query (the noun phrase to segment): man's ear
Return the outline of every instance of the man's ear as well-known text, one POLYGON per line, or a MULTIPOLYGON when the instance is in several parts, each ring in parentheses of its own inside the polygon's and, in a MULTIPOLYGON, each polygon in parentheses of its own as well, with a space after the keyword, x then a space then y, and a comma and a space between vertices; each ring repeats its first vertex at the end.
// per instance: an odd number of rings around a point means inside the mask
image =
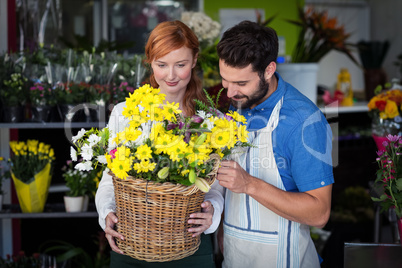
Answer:
POLYGON ((274 74, 276 70, 276 64, 273 60, 266 68, 264 74, 266 80, 270 80, 271 78, 274 74))

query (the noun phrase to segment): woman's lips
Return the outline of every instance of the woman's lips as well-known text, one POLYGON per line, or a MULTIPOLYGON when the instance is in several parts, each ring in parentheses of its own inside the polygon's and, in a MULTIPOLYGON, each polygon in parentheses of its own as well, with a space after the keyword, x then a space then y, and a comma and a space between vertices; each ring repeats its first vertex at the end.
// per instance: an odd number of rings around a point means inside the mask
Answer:
POLYGON ((175 86, 179 83, 177 82, 169 82, 165 81, 165 83, 169 86, 175 86))

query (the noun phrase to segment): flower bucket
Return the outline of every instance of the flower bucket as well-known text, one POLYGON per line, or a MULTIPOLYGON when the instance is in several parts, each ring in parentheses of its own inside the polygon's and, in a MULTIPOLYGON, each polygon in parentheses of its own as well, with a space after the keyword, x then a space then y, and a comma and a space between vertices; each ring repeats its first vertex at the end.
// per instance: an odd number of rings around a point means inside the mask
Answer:
POLYGON ((388 140, 386 137, 382 136, 378 136, 374 134, 372 134, 372 136, 375 142, 378 149, 379 150, 380 150, 384 151, 385 149, 383 145, 384 140, 385 141, 389 141, 388 140))
POLYGON ((40 172, 36 174, 32 180, 28 183, 23 182, 17 178, 15 176, 13 172, 11 172, 12 177, 15 187, 20 206, 23 213, 38 213, 43 212, 46 201, 51 180, 51 165, 49 162, 40 172))

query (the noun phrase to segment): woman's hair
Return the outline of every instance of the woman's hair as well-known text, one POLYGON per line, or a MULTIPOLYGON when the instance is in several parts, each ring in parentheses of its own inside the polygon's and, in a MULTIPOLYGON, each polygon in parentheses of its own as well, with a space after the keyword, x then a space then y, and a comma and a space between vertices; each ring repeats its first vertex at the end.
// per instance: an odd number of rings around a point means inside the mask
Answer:
MULTIPOLYGON (((176 21, 168 21, 160 23, 154 28, 150 34, 145 48, 146 62, 150 64, 154 61, 162 57, 175 50, 179 49, 184 46, 192 50, 194 59, 198 55, 199 49, 199 42, 197 37, 190 28, 180 21, 174 20, 176 21)), ((196 66, 192 71, 190 80, 185 93, 182 105, 184 111, 187 116, 195 115, 195 108, 196 104, 194 100, 195 98, 205 103, 207 103, 206 97, 203 91, 201 79, 197 75, 196 66)), ((160 86, 156 82, 153 72, 150 77, 150 82, 151 86, 156 88, 160 86)))
POLYGON ((247 21, 243 21, 229 29, 225 32, 217 46, 218 57, 228 65, 237 68, 243 68, 251 64, 253 71, 257 72, 262 77, 267 66, 272 62, 276 62, 278 54, 278 38, 275 30, 269 27, 262 26, 254 22, 247 21))

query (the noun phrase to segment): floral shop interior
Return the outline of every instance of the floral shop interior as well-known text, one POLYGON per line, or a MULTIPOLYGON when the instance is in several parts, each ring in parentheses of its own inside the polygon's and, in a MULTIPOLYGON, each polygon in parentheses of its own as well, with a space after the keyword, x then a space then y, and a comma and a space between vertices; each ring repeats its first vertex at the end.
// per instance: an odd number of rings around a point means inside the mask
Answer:
MULTIPOLYGON (((113 107, 133 94, 140 87, 149 83, 150 67, 145 61, 145 44, 150 32, 162 21, 181 20, 195 32, 200 44, 197 65, 197 73, 217 109, 226 112, 230 106, 219 72, 219 61, 216 46, 225 31, 241 21, 248 20, 276 30, 279 42, 279 51, 276 70, 286 82, 290 83, 316 104, 328 121, 332 135, 332 153, 332 163, 334 179, 329 220, 323 228, 310 227, 311 237, 322 260, 321 267, 384 267, 402 262, 402 208, 402 166, 399 162, 402 126, 402 28, 397 26, 402 9, 402 0, 264 0, 235 1, 223 0, 0 0, 0 267, 109 267, 111 250, 99 222, 94 198, 104 169, 99 166, 90 170, 75 168, 73 148, 80 135, 95 133, 102 137, 113 107), (80 204, 69 203, 71 198, 76 202, 79 197, 80 204)), ((215 266, 221 267, 222 257, 215 232, 213 236, 215 266)), ((160 171, 159 178, 166 176, 160 171)))

